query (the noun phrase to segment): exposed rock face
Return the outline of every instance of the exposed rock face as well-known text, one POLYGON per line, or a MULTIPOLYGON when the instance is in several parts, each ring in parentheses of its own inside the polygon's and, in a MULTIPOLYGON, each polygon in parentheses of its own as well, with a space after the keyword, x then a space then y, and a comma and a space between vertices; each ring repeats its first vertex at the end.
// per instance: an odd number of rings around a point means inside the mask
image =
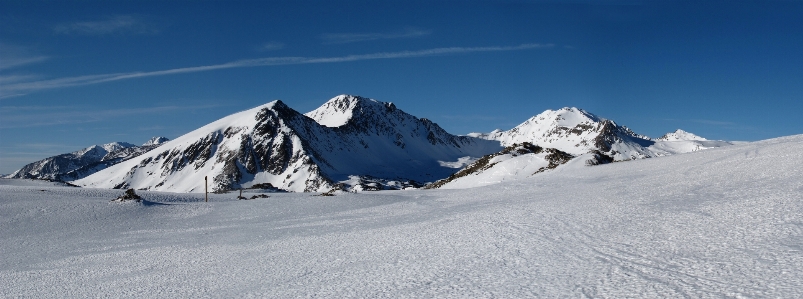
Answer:
POLYGON ((155 137, 142 146, 136 146, 132 144, 123 142, 117 142, 100 145, 96 145, 74 152, 50 157, 27 165, 7 177, 9 178, 19 178, 42 179, 60 181, 71 181, 83 178, 113 165, 136 157, 157 147, 168 139, 164 137, 155 137))
POLYGON ((417 118, 402 111, 394 105, 360 97, 343 95, 332 99, 319 108, 304 115, 277 101, 229 116, 180 137, 161 148, 76 182, 80 186, 128 188, 181 192, 203 192, 204 177, 208 177, 210 190, 214 192, 242 188, 267 183, 287 191, 323 192, 341 185, 344 190, 360 189, 365 190, 411 185, 415 182, 434 181, 452 174, 456 169, 442 166, 438 161, 450 161, 467 156, 477 157, 497 151, 502 147, 497 142, 449 134, 432 121, 417 118))
POLYGON ((586 166, 591 166, 604 164, 608 164, 614 162, 614 158, 607 155, 597 150, 590 151, 591 157, 585 161, 586 166))
POLYGON ((124 195, 122 195, 111 201, 114 202, 121 202, 130 201, 132 200, 137 202, 141 202, 141 197, 135 193, 134 189, 127 189, 124 195))

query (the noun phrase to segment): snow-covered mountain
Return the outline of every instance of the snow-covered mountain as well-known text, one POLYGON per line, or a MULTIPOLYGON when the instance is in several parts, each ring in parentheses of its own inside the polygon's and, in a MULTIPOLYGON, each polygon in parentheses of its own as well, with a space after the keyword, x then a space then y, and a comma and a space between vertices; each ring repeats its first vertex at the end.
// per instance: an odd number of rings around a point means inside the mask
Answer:
POLYGON ((656 139, 656 141, 689 141, 693 140, 700 141, 706 141, 707 139, 685 131, 681 129, 677 129, 676 131, 668 133, 656 139))
POLYGON ((554 148, 576 156, 580 156, 590 153, 606 155, 614 161, 623 161, 635 159, 648 158, 688 152, 709 148, 731 145, 734 143, 722 141, 711 141, 696 135, 679 129, 654 140, 646 136, 637 134, 625 126, 621 126, 612 121, 595 115, 581 109, 568 107, 557 110, 548 110, 529 119, 523 123, 508 131, 495 130, 489 133, 472 133, 468 136, 500 141, 505 146, 527 142, 547 148, 554 148))
POLYGON ((634 133, 628 128, 617 124, 613 121, 599 117, 582 109, 566 107, 558 110, 547 110, 531 118, 512 129, 506 131, 496 130, 489 133, 472 133, 468 136, 498 141, 507 148, 499 152, 484 157, 465 168, 455 175, 427 186, 429 188, 463 188, 487 185, 507 180, 515 180, 528 177, 544 171, 553 169, 572 160, 577 160, 573 164, 585 166, 603 164, 612 162, 654 157, 671 154, 666 151, 656 151, 650 148, 656 143, 648 137, 634 133), (528 145, 533 146, 539 150, 529 149, 528 145))
POLYGON ((63 181, 70 181, 82 178, 113 165, 140 155, 157 147, 169 139, 163 137, 154 137, 140 147, 126 142, 114 142, 101 145, 94 145, 81 150, 65 154, 58 155, 28 164, 15 172, 7 176, 7 178, 30 178, 63 181))
POLYGON ((656 154, 656 155, 661 156, 684 153, 692 152, 706 149, 733 145, 734 142, 715 140, 710 140, 679 129, 678 130, 668 133, 657 139, 656 139, 654 144, 647 148, 656 154))
POLYGON ((498 142, 470 137, 451 135, 430 120, 417 118, 397 108, 392 104, 356 96, 342 95, 330 100, 319 108, 304 115, 277 101, 225 117, 171 141, 158 150, 119 164, 73 183, 82 186, 108 188, 129 188, 181 192, 204 192, 204 176, 209 180, 210 191, 218 191, 245 188, 258 184, 267 184, 290 191, 325 191, 336 188, 349 190, 366 182, 382 188, 394 186, 414 186, 446 177, 458 170, 450 163, 466 157, 478 157, 498 151, 502 148, 498 142))
POLYGON ((481 186, 508 180, 522 179, 566 163, 578 166, 588 166, 620 161, 657 157, 696 151, 704 149, 731 145, 734 143, 723 141, 711 141, 679 129, 656 140, 635 133, 628 128, 617 124, 613 121, 602 118, 581 109, 568 107, 557 110, 548 110, 529 119, 523 123, 508 131, 495 130, 489 133, 471 133, 469 136, 498 141, 509 147, 499 152, 483 157, 454 175, 426 187, 433 188, 463 188, 481 186), (513 150, 528 144, 571 155, 571 159, 557 159, 561 163, 549 162, 545 153, 529 150, 513 150), (548 164, 553 167, 544 168, 548 164))
POLYGON ((531 118, 510 130, 506 131, 496 130, 488 134, 472 133, 468 136, 500 141, 505 146, 526 142, 549 148, 554 148, 578 156, 593 151, 599 151, 611 157, 616 161, 653 157, 657 155, 646 148, 654 143, 649 137, 637 134, 626 127, 617 125, 614 121, 602 118, 581 109, 568 107, 557 110, 547 110, 531 118))

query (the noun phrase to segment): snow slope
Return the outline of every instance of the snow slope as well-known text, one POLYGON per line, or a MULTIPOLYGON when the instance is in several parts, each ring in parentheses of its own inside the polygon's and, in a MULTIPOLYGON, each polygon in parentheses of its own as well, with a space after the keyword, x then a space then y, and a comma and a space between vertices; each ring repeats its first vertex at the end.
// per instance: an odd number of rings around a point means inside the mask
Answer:
POLYGON ((551 148, 545 148, 528 143, 510 145, 499 152, 476 159, 456 173, 448 177, 425 186, 428 189, 434 188, 453 189, 478 187, 511 180, 517 180, 553 169, 576 158, 570 154, 551 148))
POLYGON ((67 297, 156 298, 197 297, 265 297, 384 298, 388 297, 605 298, 803 298, 803 139, 800 135, 679 155, 589 167, 576 167, 571 163, 531 178, 472 189, 389 191, 319 197, 296 193, 272 194, 270 198, 242 201, 233 199, 236 194, 212 194, 209 204, 202 202, 202 195, 139 191, 146 203, 109 203, 124 191, 46 186, 19 186, 19 180, 0 180, 0 297, 62 298, 67 297))
POLYGON ((211 191, 227 190, 267 183, 279 188, 291 191, 321 192, 336 188, 350 189, 363 180, 382 183, 386 187, 396 186, 393 182, 401 181, 405 185, 414 185, 439 179, 454 173, 456 169, 441 165, 442 161, 451 162, 467 156, 477 157, 497 151, 501 148, 497 142, 463 136, 452 136, 430 120, 417 118, 398 109, 392 104, 355 96, 342 95, 334 98, 306 116, 277 101, 225 117, 167 143, 158 150, 120 164, 73 183, 81 186, 101 188, 129 188, 178 192, 204 192, 204 178, 208 178, 211 191))

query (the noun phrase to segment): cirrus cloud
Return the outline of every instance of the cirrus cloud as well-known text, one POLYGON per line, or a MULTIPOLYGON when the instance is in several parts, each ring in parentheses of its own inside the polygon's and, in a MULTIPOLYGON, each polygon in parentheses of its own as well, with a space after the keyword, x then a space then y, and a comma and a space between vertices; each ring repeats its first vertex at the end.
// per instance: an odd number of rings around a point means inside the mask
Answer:
POLYGON ((322 35, 321 38, 325 44, 339 44, 357 42, 386 39, 414 38, 426 36, 432 33, 430 30, 425 30, 412 28, 408 28, 403 31, 387 33, 331 33, 322 35))
POLYGON ((61 34, 103 35, 121 32, 137 34, 149 34, 156 33, 159 31, 151 24, 133 16, 127 15, 119 15, 96 21, 85 21, 59 24, 54 27, 54 32, 61 34))
POLYGON ((331 57, 274 57, 240 60, 220 64, 178 68, 145 72, 135 72, 115 73, 69 77, 34 81, 18 82, 4 84, 0 83, 0 97, 10 94, 18 94, 33 91, 65 87, 89 85, 122 80, 146 77, 160 76, 209 71, 223 69, 284 65, 307 64, 335 63, 350 62, 368 60, 411 58, 445 55, 452 55, 485 52, 494 52, 517 51, 554 48, 554 44, 539 44, 531 43, 512 46, 464 47, 453 47, 439 48, 411 51, 387 52, 331 57))

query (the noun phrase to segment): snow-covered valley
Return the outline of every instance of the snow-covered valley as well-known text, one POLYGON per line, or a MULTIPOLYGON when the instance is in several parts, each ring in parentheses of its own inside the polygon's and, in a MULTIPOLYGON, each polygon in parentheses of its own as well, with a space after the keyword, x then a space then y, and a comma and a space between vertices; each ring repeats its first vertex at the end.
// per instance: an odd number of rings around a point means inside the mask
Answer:
POLYGON ((39 181, 1 179, 0 188, 0 297, 60 298, 69 297, 158 298, 191 297, 347 297, 370 298, 395 297, 475 297, 704 298, 743 297, 802 298, 803 272, 803 135, 799 135, 655 158, 587 167, 562 167, 530 177, 477 188, 449 190, 416 190, 344 193, 324 198, 307 193, 269 193, 269 198, 236 201, 236 193, 210 194, 210 203, 203 202, 203 195, 138 191, 144 203, 109 203, 124 190, 72 188, 39 181))

